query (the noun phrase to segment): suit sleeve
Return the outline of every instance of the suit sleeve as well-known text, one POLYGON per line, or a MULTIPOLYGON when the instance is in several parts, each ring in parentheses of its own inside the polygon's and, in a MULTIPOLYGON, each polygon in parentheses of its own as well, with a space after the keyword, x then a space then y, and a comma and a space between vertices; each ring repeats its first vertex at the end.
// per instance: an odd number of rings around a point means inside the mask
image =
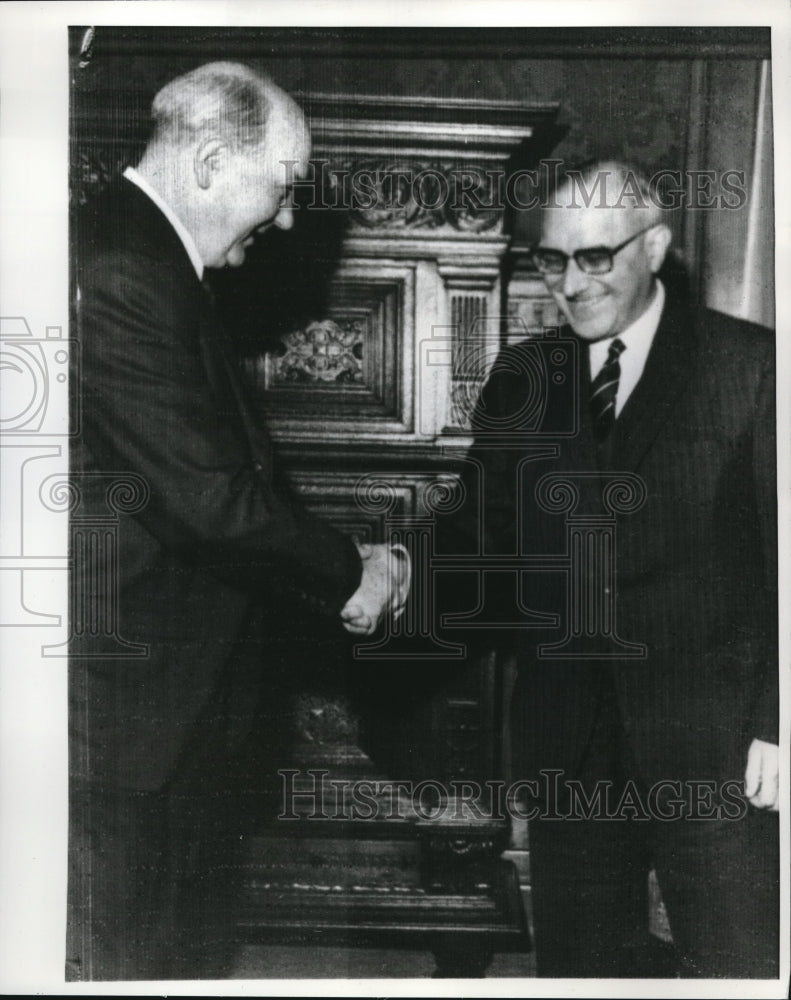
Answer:
POLYGON ((104 471, 137 473, 146 480, 151 499, 138 517, 161 545, 240 589, 293 590, 318 601, 328 610, 339 610, 358 585, 362 568, 353 543, 320 519, 309 516, 275 486, 272 468, 256 468, 243 437, 233 426, 234 412, 223 413, 209 380, 202 356, 196 312, 176 274, 140 256, 103 256, 80 274, 81 385, 84 436, 94 462, 104 471))

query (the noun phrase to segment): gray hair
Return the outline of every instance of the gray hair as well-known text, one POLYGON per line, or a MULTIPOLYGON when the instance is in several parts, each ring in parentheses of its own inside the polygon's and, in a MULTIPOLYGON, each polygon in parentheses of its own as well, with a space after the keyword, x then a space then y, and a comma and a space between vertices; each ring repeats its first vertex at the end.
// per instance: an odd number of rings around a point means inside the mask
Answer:
POLYGON ((574 202, 585 203, 601 206, 632 207, 645 210, 658 222, 663 219, 662 202, 657 198, 661 191, 652 175, 638 164, 614 159, 604 159, 586 162, 577 167, 565 165, 556 176, 549 194, 548 204, 552 204, 555 194, 571 189, 574 202))
POLYGON ((215 133, 236 148, 254 146, 262 142, 270 109, 270 98, 276 90, 275 85, 263 75, 242 63, 219 61, 203 65, 172 80, 157 93, 151 109, 153 124, 152 142, 178 145, 192 141, 204 134, 215 133))

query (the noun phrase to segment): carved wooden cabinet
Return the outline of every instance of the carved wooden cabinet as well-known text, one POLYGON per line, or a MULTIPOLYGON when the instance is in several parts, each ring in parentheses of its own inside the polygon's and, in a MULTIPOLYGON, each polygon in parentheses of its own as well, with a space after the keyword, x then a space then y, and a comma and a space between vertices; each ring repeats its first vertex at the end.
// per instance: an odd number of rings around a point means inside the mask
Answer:
MULTIPOLYGON (((520 301, 509 308, 504 290, 508 177, 534 164, 552 141, 555 106, 364 97, 303 95, 313 134, 313 168, 307 180, 296 184, 297 226, 314 224, 316 241, 291 256, 298 264, 323 256, 321 235, 330 231, 329 220, 343 220, 323 273, 324 289, 299 325, 281 325, 282 352, 259 353, 247 365, 293 485, 309 508, 361 540, 400 540, 410 547, 414 564, 431 560, 434 519, 449 503, 469 441, 470 420, 481 386, 503 343, 542 323, 534 308, 547 297, 518 266, 510 281, 520 301)), ((493 654, 471 656, 436 637, 420 580, 396 633, 324 656, 350 662, 293 695, 293 742, 286 766, 289 793, 297 791, 294 815, 244 832, 242 850, 246 875, 241 925, 249 939, 364 941, 433 948, 439 975, 481 975, 494 951, 529 947, 516 869, 500 855, 512 842, 512 830, 503 815, 477 815, 446 801, 437 818, 394 807, 388 780, 402 779, 441 795, 472 780, 480 784, 506 777, 509 671, 493 654), (348 795, 372 782, 377 805, 373 816, 356 814, 348 795)))

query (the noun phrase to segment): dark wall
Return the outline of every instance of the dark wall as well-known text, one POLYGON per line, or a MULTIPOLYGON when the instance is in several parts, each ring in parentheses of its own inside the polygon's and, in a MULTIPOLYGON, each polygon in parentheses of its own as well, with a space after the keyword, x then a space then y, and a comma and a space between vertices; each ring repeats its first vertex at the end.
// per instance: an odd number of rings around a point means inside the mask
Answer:
MULTIPOLYGON (((321 56, 246 58, 261 65, 288 91, 360 94, 383 94, 521 101, 559 101, 559 122, 569 130, 557 149, 558 155, 575 159, 614 154, 661 167, 684 166, 692 62, 688 59, 609 59, 603 58, 543 59, 328 58, 321 56)), ((176 74, 202 61, 186 55, 176 59, 156 55, 104 56, 98 44, 94 61, 76 73, 79 88, 88 103, 97 102, 108 111, 123 98, 145 110, 156 90, 176 74)), ((234 58, 234 52, 217 50, 215 58, 234 58)), ((118 108, 119 125, 123 125, 124 111, 118 108)))
POLYGON ((556 150, 560 156, 576 159, 614 153, 665 167, 684 165, 687 112, 691 62, 687 60, 663 60, 583 58, 565 59, 403 59, 345 60, 330 64, 314 59, 302 58, 283 62, 269 59, 268 64, 287 89, 463 98, 484 98, 493 100, 558 101, 561 107, 559 121, 570 130, 556 150))
MULTIPOLYGON (((241 59, 262 65, 287 91, 382 94, 520 101, 559 101, 559 122, 568 129, 557 154, 577 160, 600 155, 616 155, 643 162, 648 166, 677 168, 686 166, 688 130, 703 125, 689 118, 695 84, 694 61, 727 64, 768 56, 768 31, 761 29, 625 29, 533 29, 524 27, 493 29, 343 29, 97 28, 81 58, 84 29, 71 29, 72 66, 78 101, 94 103, 102 113, 117 116, 119 129, 128 125, 129 106, 144 113, 157 89, 174 76, 209 59, 241 59)), ((734 84, 733 104, 738 111, 741 91, 734 84)))

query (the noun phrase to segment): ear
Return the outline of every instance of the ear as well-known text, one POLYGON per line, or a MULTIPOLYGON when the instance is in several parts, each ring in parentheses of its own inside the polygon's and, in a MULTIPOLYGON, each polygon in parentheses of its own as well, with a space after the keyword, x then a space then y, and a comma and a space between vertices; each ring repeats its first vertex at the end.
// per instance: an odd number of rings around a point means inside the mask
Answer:
POLYGON ((216 138, 206 138, 200 143, 195 152, 193 163, 194 174, 199 187, 204 190, 209 188, 214 178, 223 168, 228 149, 221 140, 216 138))
POLYGON ((646 241, 645 245, 648 254, 652 272, 654 273, 658 272, 664 261, 666 253, 672 239, 672 233, 669 227, 664 224, 660 224, 651 229, 646 235, 646 241))

